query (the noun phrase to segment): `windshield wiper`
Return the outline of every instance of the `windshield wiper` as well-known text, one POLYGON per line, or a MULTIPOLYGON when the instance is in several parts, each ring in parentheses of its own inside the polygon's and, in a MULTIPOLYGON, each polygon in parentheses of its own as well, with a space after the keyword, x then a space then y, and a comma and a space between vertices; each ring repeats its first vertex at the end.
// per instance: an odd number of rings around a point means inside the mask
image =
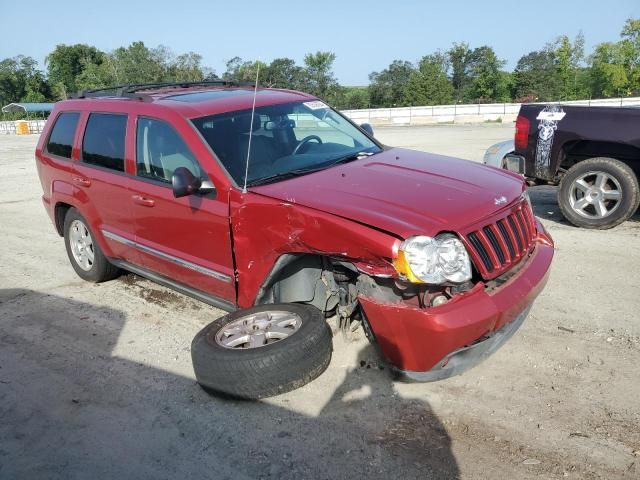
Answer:
POLYGON ((369 157, 375 154, 372 152, 361 151, 359 152, 352 153, 342 157, 337 158, 327 165, 326 165, 321 168, 328 168, 335 165, 359 159, 363 157, 369 157))
POLYGON ((279 173, 271 175, 248 182, 247 186, 257 186, 265 184, 277 180, 282 180, 302 175, 305 173, 309 173, 309 171, 294 170, 292 171, 279 173))
POLYGON ((282 180, 320 171, 341 163, 346 163, 364 157, 372 156, 375 153, 362 151, 360 152, 352 153, 334 160, 327 164, 312 167, 297 169, 286 172, 282 172, 257 179, 248 183, 248 186, 258 186, 278 180, 282 180))

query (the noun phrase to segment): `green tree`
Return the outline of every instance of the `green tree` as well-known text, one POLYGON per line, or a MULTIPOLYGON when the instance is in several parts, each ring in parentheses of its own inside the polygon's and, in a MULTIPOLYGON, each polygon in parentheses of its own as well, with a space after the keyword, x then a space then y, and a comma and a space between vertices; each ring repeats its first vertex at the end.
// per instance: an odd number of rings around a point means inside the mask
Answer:
POLYGON ((42 102, 51 98, 51 89, 43 74, 37 67, 37 62, 32 58, 27 56, 20 55, 0 61, 0 104, 4 105, 13 102, 23 101, 32 102, 42 102))
POLYGON ((152 49, 145 46, 144 41, 134 42, 127 47, 121 47, 116 49, 110 56, 111 71, 114 78, 115 83, 122 84, 148 83, 164 81, 167 77, 166 72, 166 68, 167 50, 162 46, 152 49))
POLYGON ((319 52, 306 54, 304 58, 305 72, 305 90, 310 93, 333 104, 333 100, 339 93, 339 85, 333 73, 333 64, 336 58, 335 53, 327 51, 317 51, 319 52))
MULTIPOLYGON (((223 75, 223 79, 229 81, 254 83, 256 80, 256 75, 258 67, 260 68, 261 78, 263 78, 267 70, 267 66, 264 62, 258 61, 244 61, 239 57, 235 57, 227 62, 226 67, 227 69, 223 75)), ((259 79, 259 84, 264 84, 260 79, 259 79)))
POLYGON ((501 70, 499 73, 499 77, 498 82, 496 86, 496 93, 495 100, 498 102, 511 102, 513 98, 514 82, 514 75, 510 72, 505 71, 501 70))
POLYGON ((498 59, 493 49, 488 46, 482 46, 475 49, 471 52, 469 64, 471 80, 468 88, 465 92, 467 101, 487 102, 496 101, 501 95, 501 86, 502 78, 501 69, 504 65, 505 61, 498 59))
POLYGON ((51 88, 44 75, 41 71, 36 70, 26 78, 25 87, 25 93, 21 100, 25 102, 38 103, 46 102, 53 98, 52 92, 51 88))
POLYGON ((454 91, 453 85, 447 76, 448 65, 446 56, 439 52, 424 57, 419 61, 418 69, 411 74, 407 87, 405 100, 406 104, 415 106, 424 105, 430 105, 449 104, 453 101, 454 91))
POLYGON ((584 36, 580 32, 576 37, 572 43, 566 35, 560 37, 553 43, 547 47, 553 54, 559 83, 559 100, 575 100, 583 94, 577 80, 584 56, 584 36))
POLYGON ((589 58, 590 68, 589 76, 591 83, 592 95, 598 97, 624 96, 640 94, 640 19, 629 18, 626 22, 621 32, 621 40, 617 42, 606 42, 596 45, 594 52, 589 58))
POLYGON ((297 65, 294 60, 287 58, 275 58, 266 69, 262 78, 265 80, 260 80, 260 83, 270 87, 291 89, 298 90, 303 89, 305 80, 305 74, 304 69, 297 65))
POLYGON ((528 100, 543 101, 549 101, 556 100, 559 96, 560 87, 559 80, 555 66, 554 56, 553 52, 546 50, 532 51, 520 58, 514 70, 513 77, 514 82, 513 97, 518 101, 528 100))
POLYGON ((370 102, 372 107, 381 107, 404 106, 407 101, 407 89, 411 76, 416 70, 411 62, 399 60, 394 60, 387 68, 380 72, 374 72, 369 75, 370 84, 369 89, 370 102))
POLYGON ((640 19, 634 19, 630 18, 626 22, 621 33, 622 40, 620 44, 621 51, 626 74, 629 81, 629 86, 630 94, 640 94, 640 19))
POLYGON ((201 81, 207 78, 215 78, 214 72, 202 65, 202 56, 194 52, 190 52, 176 56, 169 48, 161 45, 154 48, 149 48, 142 42, 134 42, 127 47, 121 47, 109 53, 104 55, 101 64, 91 63, 83 65, 82 71, 75 79, 76 86, 80 89, 87 89, 102 88, 122 84, 154 83, 161 82, 184 82, 201 81))
POLYGON ((48 73, 48 80, 51 85, 58 85, 58 91, 67 94, 73 93, 79 89, 76 83, 76 79, 88 65, 100 65, 104 59, 104 53, 96 48, 85 44, 66 45, 60 44, 46 57, 45 62, 48 73))
POLYGON ((451 79, 455 92, 456 99, 461 99, 465 97, 465 90, 469 85, 471 74, 472 60, 473 62, 472 52, 468 44, 463 42, 464 43, 454 43, 447 53, 451 70, 451 79))
POLYGON ((333 105, 337 108, 344 109, 365 109, 370 106, 369 91, 367 87, 342 87, 342 94, 339 103, 333 105))
MULTIPOLYGON (((117 69, 114 58, 110 54, 106 54, 100 65, 92 63, 87 64, 76 78, 74 82, 77 90, 87 90, 117 85, 118 84, 117 69)), ((66 95, 74 92, 66 92, 66 87, 62 82, 58 82, 53 89, 60 90, 66 95)))
POLYGON ((603 42, 597 45, 590 59, 591 63, 591 68, 590 73, 592 94, 596 97, 602 97, 623 96, 631 94, 630 81, 628 74, 631 71, 625 66, 626 56, 623 48, 620 43, 603 42))
POLYGON ((226 70, 223 74, 222 79, 229 81, 238 81, 237 78, 239 74, 240 68, 244 62, 240 57, 236 56, 226 62, 226 70))
POLYGON ((170 81, 185 81, 187 82, 202 81, 213 73, 213 72, 202 65, 202 56, 194 52, 187 52, 189 53, 181 54, 174 58, 170 58, 168 62, 166 78, 170 81))

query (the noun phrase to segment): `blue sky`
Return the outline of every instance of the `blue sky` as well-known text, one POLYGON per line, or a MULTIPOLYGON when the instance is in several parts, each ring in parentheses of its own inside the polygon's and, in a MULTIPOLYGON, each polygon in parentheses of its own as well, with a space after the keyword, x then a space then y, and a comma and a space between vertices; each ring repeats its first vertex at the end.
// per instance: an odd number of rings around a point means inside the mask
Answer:
POLYGON ((537 0, 528 2, 499 0, 418 1, 388 0, 344 0, 286 1, 282 0, 238 1, 133 1, 110 0, 98 2, 67 0, 30 1, 0 0, 2 39, 0 43, 0 59, 22 53, 33 57, 43 64, 45 55, 60 43, 88 43, 108 51, 141 39, 149 46, 165 45, 178 53, 193 50, 203 55, 205 63, 222 74, 226 60, 237 55, 246 59, 260 58, 265 61, 284 56, 301 62, 305 53, 320 50, 331 50, 337 54, 335 72, 340 82, 346 85, 365 85, 371 71, 384 69, 393 59, 415 60, 438 49, 446 49, 454 42, 467 41, 472 47, 486 44, 494 47, 499 57, 507 60, 507 68, 512 69, 521 55, 539 48, 562 33, 574 37, 581 29, 586 37, 587 53, 597 42, 617 40, 626 17, 640 17, 640 0, 537 0))

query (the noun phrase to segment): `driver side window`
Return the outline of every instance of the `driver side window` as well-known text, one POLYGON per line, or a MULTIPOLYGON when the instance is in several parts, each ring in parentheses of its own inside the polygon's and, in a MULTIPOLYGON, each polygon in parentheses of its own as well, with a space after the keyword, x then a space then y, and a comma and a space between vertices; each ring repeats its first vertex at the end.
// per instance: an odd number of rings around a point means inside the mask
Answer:
POLYGON ((188 148, 185 142, 173 128, 164 121, 139 116, 137 124, 136 145, 136 170, 138 176, 148 178, 170 184, 174 171, 179 167, 186 167, 195 176, 199 178, 205 177, 197 161, 188 148))

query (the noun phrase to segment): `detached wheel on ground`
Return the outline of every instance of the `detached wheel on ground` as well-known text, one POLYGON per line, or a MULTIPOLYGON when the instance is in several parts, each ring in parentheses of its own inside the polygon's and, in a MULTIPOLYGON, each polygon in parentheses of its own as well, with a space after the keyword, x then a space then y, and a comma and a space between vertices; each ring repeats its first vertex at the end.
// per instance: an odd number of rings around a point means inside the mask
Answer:
POLYGON ((319 309, 311 306, 299 304, 270 304, 237 311, 219 318, 200 331, 193 340, 191 348, 192 362, 198 383, 208 391, 238 398, 257 399, 273 396, 299 388, 318 377, 329 365, 332 352, 331 331, 319 309))
POLYGON ((618 160, 605 157, 598 157, 583 161, 571 167, 561 181, 558 196, 558 202, 560 209, 567 220, 579 227, 595 229, 608 229, 616 226, 630 218, 638 208, 640 201, 640 190, 637 177, 629 166, 618 160))
POLYGON ((96 283, 103 282, 115 278, 120 274, 120 270, 109 262, 94 239, 88 223, 80 214, 77 209, 72 208, 66 213, 64 224, 64 238, 66 249, 71 265, 79 276, 85 280, 96 283))

